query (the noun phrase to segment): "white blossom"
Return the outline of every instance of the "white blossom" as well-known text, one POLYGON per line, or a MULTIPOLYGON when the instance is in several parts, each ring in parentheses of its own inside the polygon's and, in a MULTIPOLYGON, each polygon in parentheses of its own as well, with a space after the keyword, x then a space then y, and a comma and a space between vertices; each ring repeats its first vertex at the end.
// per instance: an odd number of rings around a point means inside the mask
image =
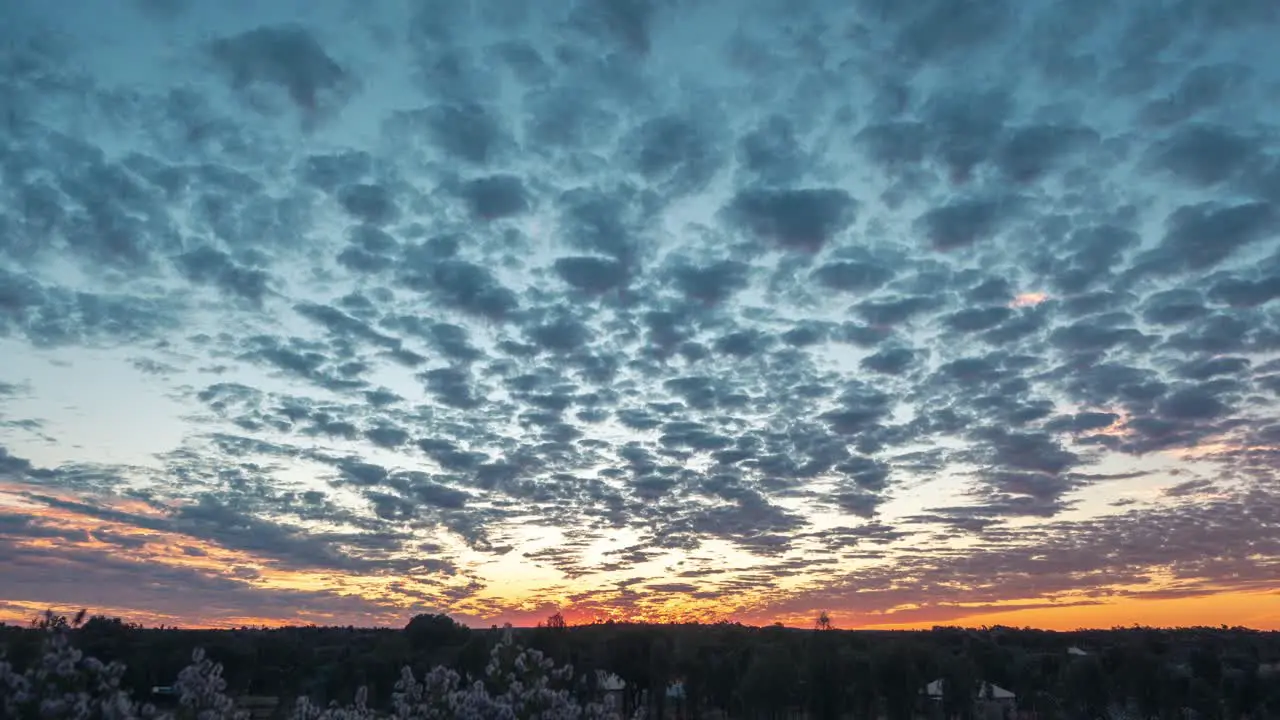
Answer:
MULTIPOLYGON (((350 704, 321 707, 308 698, 299 698, 290 715, 291 720, 621 720, 617 708, 610 702, 589 698, 583 703, 570 686, 575 675, 571 665, 558 666, 542 652, 516 645, 513 630, 508 624, 491 652, 484 677, 467 682, 459 673, 446 667, 434 667, 419 680, 408 666, 403 668, 385 712, 370 706, 367 688, 361 686, 350 704)), ((0 658, 0 717, 48 720, 242 720, 248 713, 238 710, 228 691, 222 665, 212 661, 201 648, 193 652, 190 664, 179 672, 174 685, 181 707, 176 714, 159 714, 151 704, 138 705, 120 686, 125 667, 86 656, 71 645, 69 629, 79 624, 55 623, 51 613, 42 625, 46 632, 43 657, 21 672, 0 658)))

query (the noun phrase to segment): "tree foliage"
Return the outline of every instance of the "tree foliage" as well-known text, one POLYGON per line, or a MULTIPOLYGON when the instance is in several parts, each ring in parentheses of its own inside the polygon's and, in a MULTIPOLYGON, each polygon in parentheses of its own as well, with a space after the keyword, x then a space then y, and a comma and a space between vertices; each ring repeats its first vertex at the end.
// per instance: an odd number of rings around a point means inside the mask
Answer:
MULTIPOLYGON (((625 713, 641 709, 654 718, 694 717, 718 711, 734 718, 771 718, 806 713, 812 718, 907 718, 926 711, 949 717, 980 717, 975 696, 980 683, 991 683, 1017 693, 1017 708, 1045 720, 1118 716, 1161 720, 1196 713, 1205 718, 1280 717, 1280 673, 1269 672, 1280 659, 1280 635, 1227 628, 1156 629, 1130 628, 1096 632, 1060 633, 1004 628, 973 630, 940 627, 926 632, 887 632, 822 629, 755 628, 735 624, 681 625, 592 624, 572 627, 548 620, 540 627, 513 631, 517 642, 562 666, 573 666, 580 690, 596 689, 598 670, 618 675, 626 684, 617 697, 625 713), (943 679, 944 693, 931 711, 921 693, 926 683, 943 679), (684 692, 667 701, 667 688, 678 681, 684 692)), ((436 667, 446 668, 463 684, 484 678, 502 631, 469 629, 445 615, 418 615, 402 629, 319 628, 208 630, 149 629, 104 617, 65 617, 47 614, 30 627, 0 626, 0 654, 12 667, 23 668, 42 658, 44 639, 49 632, 64 633, 78 648, 118 674, 119 687, 144 700, 153 686, 170 684, 199 647, 230 695, 278 696, 283 708, 304 695, 318 708, 349 703, 362 686, 372 706, 386 703, 403 683, 402 669, 409 668, 420 683, 436 667)))

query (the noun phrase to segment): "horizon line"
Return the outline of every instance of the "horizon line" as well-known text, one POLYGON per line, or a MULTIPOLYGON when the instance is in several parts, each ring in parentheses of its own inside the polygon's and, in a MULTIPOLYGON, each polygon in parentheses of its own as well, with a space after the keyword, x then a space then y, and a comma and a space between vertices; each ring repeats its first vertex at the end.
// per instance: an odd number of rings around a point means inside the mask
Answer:
MULTIPOLYGON (((781 623, 755 624, 726 620, 708 622, 692 620, 660 622, 656 621, 607 619, 595 622, 566 623, 562 628, 552 628, 540 623, 533 625, 516 625, 509 623, 484 625, 461 622, 447 613, 420 613, 410 617, 403 625, 323 625, 314 623, 298 624, 184 625, 150 625, 127 621, 120 617, 85 612, 84 622, 98 618, 119 622, 137 630, 168 630, 210 632, 257 631, 279 631, 295 629, 330 629, 376 631, 403 631, 415 617, 444 615, 459 625, 473 631, 488 631, 510 627, 514 630, 558 629, 565 630, 615 626, 662 627, 711 627, 730 626, 755 630, 778 629, 813 632, 881 633, 925 634, 945 630, 972 632, 1015 631, 1063 635, 1084 633, 1138 631, 1184 632, 1193 631, 1240 632, 1259 634, 1280 634, 1280 630, 1228 624, 1208 625, 1116 625, 1108 627, 1084 626, 1071 629, 1052 629, 1028 625, 1020 626, 999 624, 989 625, 964 625, 936 624, 929 627, 894 627, 880 626, 842 627, 832 626, 827 628, 781 623)), ((26 623, 0 619, 0 628, 36 629, 33 623, 43 615, 39 613, 26 623)), ((81 611, 67 613, 53 612, 54 616, 69 617, 81 611)))

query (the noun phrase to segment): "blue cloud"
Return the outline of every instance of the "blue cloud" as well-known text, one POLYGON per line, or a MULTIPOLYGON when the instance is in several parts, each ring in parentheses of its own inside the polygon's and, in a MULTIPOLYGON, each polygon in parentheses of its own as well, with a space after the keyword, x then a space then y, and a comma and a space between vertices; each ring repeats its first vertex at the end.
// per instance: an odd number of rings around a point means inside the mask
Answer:
MULTIPOLYGON (((97 540, 145 550, 130 526, 261 559, 279 569, 426 578, 414 597, 501 614, 477 593, 496 581, 487 562, 514 552, 549 572, 546 597, 597 588, 603 603, 661 603, 629 587, 706 602, 735 593, 777 603, 856 602, 857 587, 905 585, 945 598, 963 580, 996 599, 1049 597, 1103 581, 1141 585, 1194 565, 1205 586, 1232 581, 1208 566, 1204 548, 1256 544, 1234 577, 1263 576, 1277 548, 1238 533, 1250 506, 1274 506, 1280 370, 1280 153, 1269 92, 1277 80, 1272 49, 1242 35, 1278 21, 1269 4, 1180 0, 1173 24, 1149 2, 1111 13, 1098 4, 965 2, 728 5, 591 0, 519 10, 504 2, 438 3, 402 15, 382 5, 354 17, 325 2, 309 17, 214 17, 196 2, 139 0, 130 11, 58 14, 28 1, 0 11, 0 467, 0 557, 5 574, 45 538, 65 544, 68 562, 85 563, 79 534, 29 512, 31 504, 107 524, 97 540), (1027 586, 999 591, 983 579, 1004 573, 1027 586), (778 599, 776 579, 800 576, 795 596, 778 599), (94 386, 142 388, 128 404, 94 386), (71 42, 93 30, 128 42, 71 42), (918 548, 964 539, 937 557, 918 548), (90 384, 80 368, 112 367, 90 384), (430 547, 430 573, 410 563, 430 547), (111 508, 149 502, 148 514, 111 508)), ((287 611, 278 593, 178 574, 228 602, 287 611)), ((314 607, 355 607, 322 593, 314 607)), ((121 587, 119 601, 157 608, 121 587)), ((886 589, 877 603, 908 602, 886 589)))

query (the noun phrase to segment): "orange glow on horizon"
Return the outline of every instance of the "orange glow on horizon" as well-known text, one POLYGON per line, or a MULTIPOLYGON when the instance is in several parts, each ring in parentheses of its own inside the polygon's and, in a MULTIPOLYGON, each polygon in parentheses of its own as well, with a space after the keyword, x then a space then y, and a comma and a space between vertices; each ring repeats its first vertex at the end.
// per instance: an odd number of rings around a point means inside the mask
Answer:
POLYGON ((967 627, 1002 625, 1016 627, 1028 626, 1046 630, 1069 631, 1079 629, 1104 629, 1137 625, 1161 627, 1219 626, 1224 624, 1266 631, 1280 630, 1280 592, 1232 592, 1177 598, 1156 598, 1126 597, 1111 599, 1096 605, 1077 605, 1054 608, 1037 608, 979 613, 946 620, 874 624, 865 627, 883 629, 926 629, 935 625, 962 625, 967 627))
MULTIPOLYGON (((937 608, 917 620, 894 622, 890 614, 876 615, 829 612, 835 627, 856 630, 924 630, 937 626, 981 627, 988 626, 1029 627, 1053 631, 1140 626, 1156 627, 1237 626, 1263 631, 1280 631, 1280 592, 1240 592, 1178 598, 1118 598, 1095 604, 966 613, 963 608, 937 608)), ((310 624, 367 627, 402 627, 412 615, 347 617, 316 614, 293 617, 257 617, 249 615, 208 620, 142 613, 123 608, 89 608, 91 616, 100 614, 150 626, 164 625, 193 629, 230 629, 240 627, 280 627, 310 624)), ((722 620, 760 626, 772 624, 775 620, 791 627, 810 628, 817 613, 774 617, 707 617, 699 619, 684 617, 637 617, 618 610, 607 617, 565 609, 561 613, 570 627, 602 622, 662 624, 673 623, 712 623, 722 620)), ((0 601, 0 623, 25 624, 50 606, 34 602, 0 601)), ((518 627, 533 627, 557 611, 552 609, 545 614, 519 613, 484 619, 456 617, 460 622, 478 628, 509 622, 518 627)), ((54 607, 55 612, 72 614, 80 608, 54 607)))
MULTIPOLYGON (((450 589, 475 579, 467 574, 421 578, 287 566, 276 560, 175 532, 134 526, 114 516, 80 512, 74 507, 46 506, 23 496, 17 488, 0 484, 0 509, 25 515, 52 532, 10 538, 15 547, 40 551, 55 566, 60 563, 91 562, 93 557, 119 556, 120 545, 103 540, 109 535, 130 540, 129 560, 142 566, 179 569, 236 583, 235 606, 193 595, 179 607, 165 607, 161 613, 130 607, 88 606, 89 613, 106 615, 149 626, 163 625, 193 628, 231 628, 243 626, 338 625, 401 627, 419 612, 444 612, 475 628, 508 622, 520 626, 533 626, 559 610, 571 626, 603 621, 648 623, 737 621, 764 626, 779 620, 794 627, 810 627, 817 612, 780 614, 759 609, 802 605, 805 589, 777 586, 750 593, 739 590, 717 592, 717 581, 705 577, 686 590, 645 592, 642 584, 632 593, 572 580, 548 588, 528 583, 516 593, 489 590, 450 600, 450 589), (275 616, 265 599, 279 592, 298 593, 298 604, 274 599, 275 616), (255 593, 264 593, 262 609, 254 611, 255 593), (440 597, 434 608, 423 606, 423 597, 440 597)), ((1097 604, 1054 604, 1047 598, 1010 599, 980 606, 949 605, 854 611, 828 608, 838 628, 924 629, 936 625, 1007 625, 1069 631, 1080 627, 1220 625, 1224 622, 1265 630, 1280 630, 1280 592, 1258 592, 1245 585, 1184 597, 1141 596, 1143 587, 1079 588, 1085 592, 1112 591, 1112 596, 1066 598, 1097 604)), ((77 611, 14 586, 0 601, 0 621, 23 624, 50 606, 61 613, 77 611)), ((132 500, 99 499, 97 507, 128 511, 137 515, 164 516, 164 510, 132 500)))

